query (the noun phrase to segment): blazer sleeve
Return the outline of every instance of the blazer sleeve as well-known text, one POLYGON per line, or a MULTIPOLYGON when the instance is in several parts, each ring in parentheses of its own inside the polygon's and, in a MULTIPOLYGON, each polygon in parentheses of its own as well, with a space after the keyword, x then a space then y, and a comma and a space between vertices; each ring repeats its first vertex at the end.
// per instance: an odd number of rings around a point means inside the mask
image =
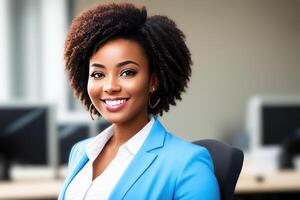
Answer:
POLYGON ((182 167, 180 174, 177 179, 174 197, 175 200, 220 200, 220 195, 218 183, 214 173, 213 162, 208 151, 204 148, 200 146, 194 153, 190 155, 185 163, 182 167))

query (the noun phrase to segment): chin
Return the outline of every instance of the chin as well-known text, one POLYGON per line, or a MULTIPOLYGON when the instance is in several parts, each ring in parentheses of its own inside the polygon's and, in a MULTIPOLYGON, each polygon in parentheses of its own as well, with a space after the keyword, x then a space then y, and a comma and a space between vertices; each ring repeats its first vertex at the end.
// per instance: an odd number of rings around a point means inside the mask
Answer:
POLYGON ((112 114, 106 115, 108 114, 105 114, 101 116, 108 122, 112 124, 121 124, 125 122, 126 122, 126 120, 127 118, 123 116, 119 115, 116 114, 115 116, 112 114))

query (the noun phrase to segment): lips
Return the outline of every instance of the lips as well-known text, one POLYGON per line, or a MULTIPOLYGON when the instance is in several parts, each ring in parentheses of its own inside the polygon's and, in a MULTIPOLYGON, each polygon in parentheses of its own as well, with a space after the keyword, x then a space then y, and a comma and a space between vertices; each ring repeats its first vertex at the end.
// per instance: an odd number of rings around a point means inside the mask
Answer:
POLYGON ((103 104, 105 108, 109 111, 113 111, 112 112, 121 110, 126 104, 129 98, 124 98, 118 97, 120 98, 108 98, 102 99, 103 104))

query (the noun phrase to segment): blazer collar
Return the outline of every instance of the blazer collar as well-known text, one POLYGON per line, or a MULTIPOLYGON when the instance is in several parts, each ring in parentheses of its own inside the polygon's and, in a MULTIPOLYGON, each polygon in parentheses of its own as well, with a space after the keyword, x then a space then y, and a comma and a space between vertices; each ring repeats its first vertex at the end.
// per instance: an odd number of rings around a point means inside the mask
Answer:
POLYGON ((128 191, 134 184, 143 174, 148 169, 158 156, 157 152, 153 151, 154 150, 163 147, 165 138, 166 132, 164 128, 159 121, 154 115, 155 121, 151 129, 149 134, 141 148, 136 155, 129 165, 112 191, 109 199, 121 199, 125 196, 128 191))
POLYGON ((63 185, 64 185, 64 189, 60 194, 58 198, 58 200, 62 200, 66 198, 65 197, 66 190, 71 182, 75 177, 78 173, 84 166, 88 161, 89 159, 86 153, 84 151, 83 155, 78 161, 74 168, 70 169, 71 170, 72 170, 69 176, 67 176, 67 177, 63 185))

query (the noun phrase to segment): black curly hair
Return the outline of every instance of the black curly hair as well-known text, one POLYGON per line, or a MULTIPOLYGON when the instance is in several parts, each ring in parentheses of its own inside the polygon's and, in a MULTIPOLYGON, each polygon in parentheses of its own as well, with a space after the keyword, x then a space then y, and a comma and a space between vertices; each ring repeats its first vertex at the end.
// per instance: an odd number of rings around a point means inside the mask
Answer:
MULTIPOLYGON (((124 3, 118 4, 112 3, 110 4, 98 5, 84 12, 73 20, 66 38, 64 52, 65 68, 68 73, 71 86, 75 94, 87 109, 91 103, 87 90, 87 86, 89 69, 89 58, 106 42, 114 38, 121 38, 131 40, 137 42, 143 47, 149 62, 150 73, 156 73, 159 80, 159 85, 155 92, 151 95, 151 100, 155 102, 160 99, 159 104, 154 108, 148 108, 149 113, 162 115, 164 111, 168 111, 170 105, 176 105, 175 99, 181 100, 181 95, 185 90, 191 74, 191 66, 192 62, 190 52, 185 43, 185 36, 182 31, 178 29, 174 21, 165 16, 157 15, 148 17, 145 6, 139 8, 130 3, 124 3)), ((100 115, 94 107, 92 110, 93 114, 100 115)))

